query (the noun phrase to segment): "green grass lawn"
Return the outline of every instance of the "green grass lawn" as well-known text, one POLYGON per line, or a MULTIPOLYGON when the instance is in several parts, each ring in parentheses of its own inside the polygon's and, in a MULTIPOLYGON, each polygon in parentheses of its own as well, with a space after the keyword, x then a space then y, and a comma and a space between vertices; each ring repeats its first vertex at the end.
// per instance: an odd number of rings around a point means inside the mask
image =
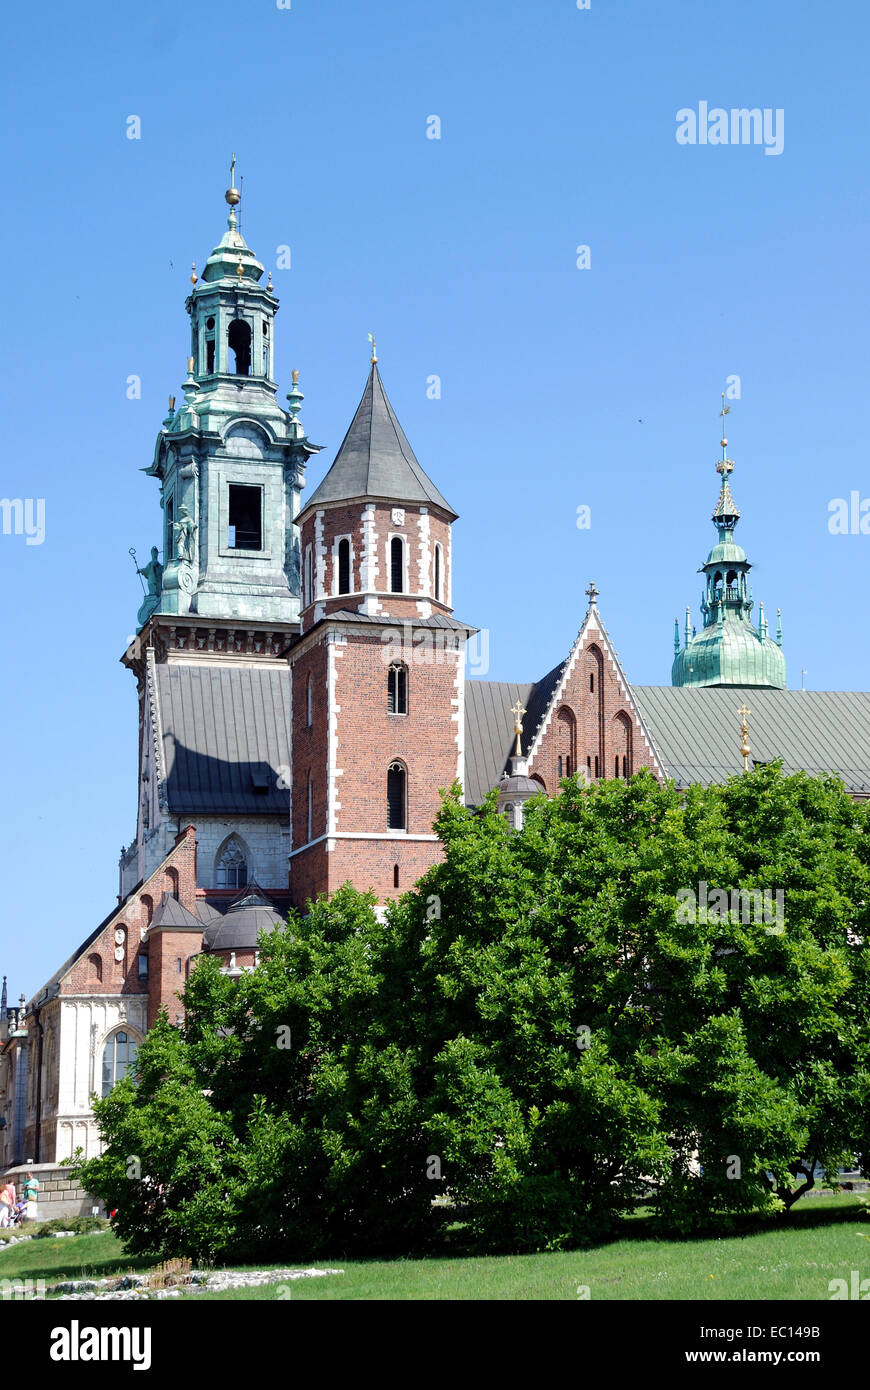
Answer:
MULTIPOLYGON (((523 1300, 578 1299, 578 1288, 588 1287, 591 1300, 828 1300, 830 1279, 849 1278, 851 1269, 859 1270, 861 1279, 870 1277, 870 1223, 853 1197, 812 1199, 783 1222, 740 1235, 673 1241, 650 1238, 645 1216, 627 1222, 622 1240, 579 1251, 517 1256, 418 1258, 375 1261, 337 1259, 314 1262, 315 1267, 339 1267, 345 1274, 252 1289, 195 1295, 198 1300, 278 1299, 427 1300, 523 1300)), ((0 1277, 43 1277, 48 1282, 149 1268, 155 1261, 125 1257, 114 1234, 33 1241, 0 1253, 0 1277)))

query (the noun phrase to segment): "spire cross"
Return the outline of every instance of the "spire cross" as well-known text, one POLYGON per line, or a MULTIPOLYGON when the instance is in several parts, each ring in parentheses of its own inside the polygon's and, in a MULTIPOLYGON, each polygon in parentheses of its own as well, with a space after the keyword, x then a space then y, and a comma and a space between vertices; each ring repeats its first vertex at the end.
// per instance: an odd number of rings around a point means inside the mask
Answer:
POLYGON ((375 365, 378 361, 375 338, 373 334, 369 333, 367 336, 371 346, 371 365, 375 365))
POLYGON ((516 740, 514 756, 518 757, 522 757, 521 741, 521 737, 523 730, 522 717, 527 711, 522 705, 519 697, 511 709, 511 712, 515 718, 514 732, 516 736, 516 740))
POLYGON ((593 582, 595 581, 591 581, 585 592, 586 595, 589 599, 589 606, 591 607, 595 605, 596 598, 598 597, 600 592, 593 582))
POLYGON ((749 758, 751 751, 749 743, 749 735, 748 718, 752 712, 745 703, 736 711, 741 717, 741 746, 740 751, 743 758, 743 764, 744 772, 749 771, 749 758))
POLYGON ((730 413, 731 407, 725 404, 725 393, 721 392, 722 405, 722 409, 719 413, 721 418, 723 418, 722 437, 720 442, 722 449, 722 456, 721 460, 717 461, 716 468, 725 480, 726 475, 732 471, 733 467, 732 461, 727 458, 725 450, 728 442, 725 436, 725 422, 724 417, 730 413))
POLYGON ((234 173, 236 162, 235 152, 232 152, 231 167, 231 188, 235 188, 234 177, 234 173))

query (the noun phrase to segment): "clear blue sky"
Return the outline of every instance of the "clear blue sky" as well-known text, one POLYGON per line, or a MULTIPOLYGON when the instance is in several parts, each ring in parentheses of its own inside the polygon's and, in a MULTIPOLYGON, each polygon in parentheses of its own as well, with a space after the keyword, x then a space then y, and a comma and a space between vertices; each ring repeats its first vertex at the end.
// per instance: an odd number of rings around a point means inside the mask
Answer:
POLYGON ((282 396, 299 367, 308 435, 326 448, 309 473, 314 486, 333 457, 365 384, 368 331, 376 331, 384 383, 421 463, 460 514, 454 537, 456 614, 490 631, 491 678, 535 679, 563 657, 585 612, 584 588, 594 576, 605 621, 634 683, 669 683, 674 617, 698 602, 716 492, 719 393, 731 373, 742 380, 728 428, 742 540, 771 619, 782 608, 790 684, 833 689, 870 689, 866 604, 869 537, 828 534, 828 500, 870 490, 867 465, 868 17, 862 2, 593 0, 585 12, 573 0, 295 1, 287 11, 268 1, 74 5, 50 3, 12 11, 5 24, 2 496, 45 498, 44 544, 0 535, 4 893, 0 965, 14 995, 33 992, 116 901, 118 851, 135 833, 137 716, 133 677, 119 665, 142 596, 127 547, 145 557, 160 535, 157 483, 144 477, 170 392, 180 393, 189 338, 183 306, 192 259, 200 266, 224 229, 229 152, 244 177, 243 234, 267 267, 289 243, 293 268, 273 273, 281 300, 276 353, 282 396), (784 152, 768 157, 761 146, 679 146, 675 112, 707 105, 784 109, 784 152), (141 376, 142 400, 126 400, 126 377, 141 376), (429 375, 442 377, 442 400, 426 399, 429 375), (576 269, 577 245, 591 246, 591 269, 576 269), (428 116, 441 117, 441 141, 426 139, 428 116), (576 529, 579 505, 591 506, 591 530, 576 529), (141 118, 141 140, 126 139, 128 116, 141 118))

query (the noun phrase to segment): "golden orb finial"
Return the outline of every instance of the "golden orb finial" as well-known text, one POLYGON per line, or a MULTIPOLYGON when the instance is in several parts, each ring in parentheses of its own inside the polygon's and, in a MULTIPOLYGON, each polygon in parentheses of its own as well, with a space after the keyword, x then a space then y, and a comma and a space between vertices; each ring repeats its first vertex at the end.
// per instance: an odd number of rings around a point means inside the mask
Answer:
POLYGON ((196 266, 194 261, 192 264, 192 273, 190 277, 191 284, 195 287, 197 283, 198 279, 196 272, 196 266))
POLYGON ((240 192, 235 188, 234 174, 236 159, 233 151, 231 165, 231 187, 225 191, 225 199, 228 204, 233 207, 239 204, 241 197, 240 192))
POLYGON ((239 256, 238 261, 236 272, 240 281, 243 274, 243 265, 241 256, 239 256))
POLYGON ((369 333, 367 336, 371 346, 371 359, 370 359, 372 366, 378 362, 375 339, 373 334, 369 333))

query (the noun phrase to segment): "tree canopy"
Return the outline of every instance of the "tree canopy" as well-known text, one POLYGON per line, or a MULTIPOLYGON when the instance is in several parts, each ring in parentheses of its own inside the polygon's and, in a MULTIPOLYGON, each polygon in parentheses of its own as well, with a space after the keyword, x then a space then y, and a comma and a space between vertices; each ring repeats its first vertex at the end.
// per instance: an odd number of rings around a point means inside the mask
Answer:
POLYGON ((445 796, 436 825, 445 858, 385 913, 348 885, 261 939, 259 966, 234 978, 216 957, 202 957, 184 990, 185 1024, 180 1031, 162 1018, 138 1050, 137 1073, 94 1104, 106 1151, 80 1167, 84 1186, 117 1209, 116 1227, 131 1250, 205 1258, 420 1250, 440 1240, 447 1221, 460 1222, 480 1249, 553 1249, 605 1237, 642 1196, 651 1203, 663 1230, 701 1230, 713 1215, 783 1211, 813 1184, 816 1171, 870 1163, 870 947, 868 943, 868 812, 834 779, 785 774, 772 764, 718 786, 680 791, 642 772, 629 781, 563 781, 560 795, 528 803, 522 830, 511 829, 491 798, 478 814, 462 806, 457 787, 445 796))

